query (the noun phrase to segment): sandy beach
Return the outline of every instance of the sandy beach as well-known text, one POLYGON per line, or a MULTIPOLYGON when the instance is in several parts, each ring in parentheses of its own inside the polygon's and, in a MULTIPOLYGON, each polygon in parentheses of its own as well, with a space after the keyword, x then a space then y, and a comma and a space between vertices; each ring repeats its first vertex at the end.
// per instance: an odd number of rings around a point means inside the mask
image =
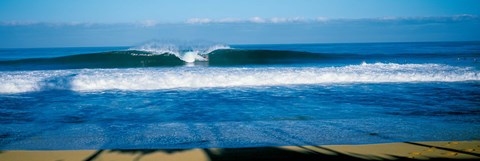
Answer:
POLYGON ((94 161, 128 160, 139 161, 160 160, 164 161, 169 160, 181 161, 182 160, 193 160, 197 161, 220 160, 326 160, 411 160, 480 160, 480 141, 453 141, 447 142, 443 141, 441 142, 407 142, 380 144, 356 145, 338 145, 316 146, 290 146, 272 147, 250 148, 220 148, 198 149, 152 149, 120 150, 63 150, 57 151, 53 150, 39 151, 18 150, 4 151, 0 151, 0 161, 6 161, 75 161, 79 160, 94 161))

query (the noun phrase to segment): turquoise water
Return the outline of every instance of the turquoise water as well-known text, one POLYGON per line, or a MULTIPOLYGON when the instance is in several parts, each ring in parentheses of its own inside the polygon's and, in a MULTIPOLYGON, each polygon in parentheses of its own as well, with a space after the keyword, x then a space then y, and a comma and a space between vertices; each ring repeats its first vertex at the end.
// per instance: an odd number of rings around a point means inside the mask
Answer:
POLYGON ((131 47, 97 48, 0 49, 0 149, 122 149, 232 147, 247 147, 293 145, 358 144, 410 141, 471 140, 480 138, 480 42, 395 43, 254 45, 193 44, 167 44, 163 42, 131 47))

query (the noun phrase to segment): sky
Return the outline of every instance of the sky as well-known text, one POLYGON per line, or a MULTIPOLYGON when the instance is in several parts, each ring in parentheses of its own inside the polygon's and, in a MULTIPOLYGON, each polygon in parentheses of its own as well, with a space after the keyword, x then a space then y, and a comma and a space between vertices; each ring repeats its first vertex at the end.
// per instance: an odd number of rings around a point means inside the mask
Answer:
POLYGON ((84 0, 80 1, 68 0, 1 0, 0 5, 0 48, 60 47, 101 46, 130 46, 156 39, 205 40, 233 44, 272 44, 295 43, 337 43, 368 42, 405 42, 428 41, 478 41, 480 37, 480 2, 476 0, 339 0, 332 1, 316 0, 222 0, 165 0, 161 1, 147 0, 84 0))

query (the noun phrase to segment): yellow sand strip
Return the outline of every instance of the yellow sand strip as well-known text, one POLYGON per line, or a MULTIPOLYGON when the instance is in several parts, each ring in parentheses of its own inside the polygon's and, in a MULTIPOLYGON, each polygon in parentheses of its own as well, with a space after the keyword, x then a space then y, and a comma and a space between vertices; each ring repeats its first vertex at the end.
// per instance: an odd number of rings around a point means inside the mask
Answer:
POLYGON ((180 149, 176 150, 168 149, 125 150, 70 150, 48 151, 27 151, 17 150, 0 152, 0 161, 77 161, 86 160, 99 161, 130 160, 141 161, 158 160, 167 161, 171 160, 176 161, 188 160, 189 161, 226 160, 311 160, 315 159, 340 160, 387 160, 410 159, 427 159, 434 160, 439 159, 443 160, 447 159, 463 159, 480 160, 480 141, 453 141, 451 142, 413 142, 363 145, 340 145, 318 146, 291 146, 273 147, 251 148, 220 148, 198 149, 180 149))

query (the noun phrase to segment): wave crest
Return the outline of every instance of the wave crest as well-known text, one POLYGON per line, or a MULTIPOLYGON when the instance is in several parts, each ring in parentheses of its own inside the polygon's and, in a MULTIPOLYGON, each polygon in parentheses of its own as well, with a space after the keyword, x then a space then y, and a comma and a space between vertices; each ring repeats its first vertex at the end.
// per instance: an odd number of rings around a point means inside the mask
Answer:
MULTIPOLYGON (((135 47, 131 48, 128 50, 142 51, 147 52, 152 54, 149 55, 154 55, 171 54, 188 63, 192 63, 196 61, 208 61, 207 55, 212 52, 216 50, 225 49, 232 49, 228 45, 201 41, 154 41, 135 47)), ((150 56, 148 55, 141 55, 144 56, 150 56)))
POLYGON ((339 56, 301 52, 283 51, 255 50, 227 49, 229 46, 215 45, 200 49, 189 50, 189 49, 182 50, 178 48, 170 47, 160 48, 150 47, 147 45, 142 48, 135 48, 125 51, 114 51, 98 53, 84 54, 50 58, 38 58, 15 60, 0 61, 0 71, 5 70, 43 70, 92 68, 120 68, 143 67, 169 67, 189 65, 212 66, 227 66, 250 65, 281 64, 308 63, 318 63, 324 60, 344 59, 344 56, 339 56))

